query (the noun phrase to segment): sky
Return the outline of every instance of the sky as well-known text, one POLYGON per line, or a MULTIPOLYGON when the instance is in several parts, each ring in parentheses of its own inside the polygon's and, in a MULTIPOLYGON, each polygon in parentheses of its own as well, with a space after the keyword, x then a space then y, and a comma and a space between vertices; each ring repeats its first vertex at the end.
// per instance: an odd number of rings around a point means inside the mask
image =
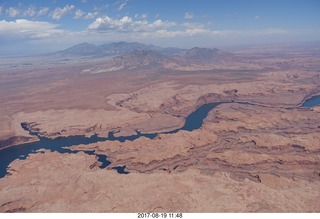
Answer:
POLYGON ((320 41, 320 0, 103 0, 47 0, 43 1, 37 0, 0 0, 0 55, 16 55, 35 54, 61 50, 76 44, 84 42, 99 44, 122 41, 147 43, 165 47, 173 47, 190 48, 195 46, 204 47, 223 47, 245 45, 262 45, 288 43, 311 42, 320 41))

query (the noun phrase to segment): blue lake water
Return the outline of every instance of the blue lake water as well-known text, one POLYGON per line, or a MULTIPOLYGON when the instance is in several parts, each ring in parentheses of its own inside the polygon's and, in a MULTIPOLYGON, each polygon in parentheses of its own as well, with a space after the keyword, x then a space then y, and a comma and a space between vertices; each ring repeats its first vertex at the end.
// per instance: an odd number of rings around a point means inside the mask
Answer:
MULTIPOLYGON (((31 143, 22 144, 10 147, 0 150, 0 178, 4 177, 7 173, 7 167, 13 160, 18 159, 25 159, 29 154, 36 153, 37 150, 42 148, 47 149, 51 151, 56 151, 60 153, 77 153, 80 151, 71 151, 68 147, 73 145, 84 144, 88 144, 95 143, 99 144, 99 142, 109 140, 111 141, 118 140, 122 142, 126 140, 132 141, 143 136, 151 139, 155 138, 159 134, 168 134, 175 133, 181 130, 192 131, 198 129, 202 126, 204 120, 212 109, 224 102, 218 102, 214 103, 205 104, 200 107, 186 118, 185 124, 182 128, 171 131, 159 133, 144 134, 137 131, 136 135, 115 137, 113 133, 109 133, 107 138, 99 137, 95 135, 90 137, 80 136, 60 137, 53 139, 38 136, 37 133, 33 133, 29 132, 30 134, 35 135, 39 137, 40 141, 31 143)), ((101 162, 100 168, 105 168, 111 163, 107 159, 106 155, 95 154, 94 151, 84 151, 84 153, 94 156, 101 162)), ((305 101, 305 103, 301 106, 306 107, 311 107, 316 105, 320 105, 320 96, 315 96, 305 101)), ((125 166, 113 167, 118 173, 123 174, 129 173, 125 170, 125 166)), ((237 102, 242 104, 255 105, 249 103, 243 102, 237 102)), ((27 127, 23 124, 21 124, 24 129, 28 131, 27 127)))
MULTIPOLYGON (((178 132, 180 130, 184 130, 191 131, 200 128, 209 111, 222 103, 208 103, 210 104, 205 104, 200 107, 186 118, 185 124, 182 128, 167 132, 146 134, 143 134, 137 131, 137 135, 115 137, 113 133, 109 133, 107 138, 99 137, 95 135, 90 137, 80 136, 60 137, 53 139, 38 136, 37 133, 28 132, 32 135, 37 135, 40 141, 13 146, 0 150, 0 178, 5 176, 7 173, 7 168, 10 163, 17 158, 21 159, 25 159, 29 154, 36 153, 37 150, 42 148, 47 149, 51 151, 56 151, 60 153, 77 153, 80 151, 72 151, 66 147, 81 144, 85 144, 98 143, 102 141, 110 140, 111 141, 118 140, 122 142, 127 140, 132 141, 143 136, 151 139, 155 138, 159 134, 169 134, 178 132)), ((84 151, 84 153, 94 156, 96 156, 101 163, 100 168, 105 168, 111 163, 107 159, 106 155, 95 154, 94 151, 84 151)), ((113 167, 118 173, 125 174, 129 173, 125 170, 125 166, 113 167)), ((23 128, 27 131, 29 131, 25 124, 21 124, 22 128, 23 128)))
POLYGON ((316 96, 314 96, 308 99, 303 103, 302 107, 311 107, 320 105, 320 95, 316 96))

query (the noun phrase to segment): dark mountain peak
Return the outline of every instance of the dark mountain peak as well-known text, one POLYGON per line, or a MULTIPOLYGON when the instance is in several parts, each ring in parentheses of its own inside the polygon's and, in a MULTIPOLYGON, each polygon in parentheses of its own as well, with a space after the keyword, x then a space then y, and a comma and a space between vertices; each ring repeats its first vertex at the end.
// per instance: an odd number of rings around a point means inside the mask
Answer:
POLYGON ((194 47, 186 52, 183 57, 187 59, 201 60, 205 60, 212 59, 223 53, 218 49, 214 48, 212 49, 208 48, 204 48, 194 47))
POLYGON ((165 56, 158 52, 153 50, 150 50, 139 49, 132 51, 123 55, 115 57, 114 61, 117 66, 130 67, 147 65, 153 63, 158 63, 162 62, 165 58, 165 56))

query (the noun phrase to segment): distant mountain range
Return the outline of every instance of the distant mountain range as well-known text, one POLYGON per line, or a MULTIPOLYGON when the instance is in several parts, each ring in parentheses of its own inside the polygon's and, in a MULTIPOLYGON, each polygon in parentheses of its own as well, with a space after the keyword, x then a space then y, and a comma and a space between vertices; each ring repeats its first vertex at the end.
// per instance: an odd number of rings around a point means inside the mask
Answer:
POLYGON ((104 44, 98 46, 90 43, 85 42, 80 44, 75 45, 65 50, 52 53, 52 55, 71 56, 97 56, 114 56, 121 55, 137 50, 149 50, 156 51, 163 54, 177 54, 185 51, 184 49, 169 47, 171 48, 164 48, 156 46, 150 44, 148 45, 140 43, 134 42, 119 42, 104 44))
POLYGON ((143 66, 153 64, 157 64, 169 61, 169 55, 165 55, 160 53, 160 52, 152 50, 135 50, 130 52, 123 55, 114 57, 113 59, 114 63, 113 64, 118 67, 125 68, 129 68, 137 66, 143 66))
POLYGON ((196 47, 189 50, 185 50, 185 51, 179 54, 165 54, 161 53, 161 50, 156 51, 154 50, 135 50, 130 52, 113 58, 114 64, 119 67, 120 65, 124 68, 129 68, 135 66, 139 66, 153 64, 167 64, 169 63, 177 65, 183 65, 198 64, 202 63, 203 64, 213 62, 218 59, 228 54, 223 52, 218 49, 200 48, 196 47))
POLYGON ((52 53, 52 55, 66 57, 79 57, 88 56, 93 58, 98 57, 112 57, 112 59, 108 59, 105 63, 90 70, 91 73, 97 73, 131 69, 140 69, 141 67, 145 69, 157 69, 188 70, 202 70, 211 69, 221 65, 226 66, 230 63, 236 61, 233 55, 215 48, 203 48, 195 47, 189 50, 171 47, 169 48, 163 48, 158 46, 150 45, 134 42, 118 42, 114 43, 103 44, 98 46, 90 43, 83 43, 75 45, 65 50, 52 53))

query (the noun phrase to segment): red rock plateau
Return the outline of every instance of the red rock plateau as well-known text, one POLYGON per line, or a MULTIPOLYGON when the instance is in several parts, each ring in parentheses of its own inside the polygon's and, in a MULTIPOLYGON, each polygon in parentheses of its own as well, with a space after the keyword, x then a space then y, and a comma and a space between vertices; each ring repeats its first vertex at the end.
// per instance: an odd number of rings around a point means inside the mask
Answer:
POLYGON ((201 128, 190 132, 183 130, 170 134, 159 134, 153 139, 141 137, 133 141, 108 141, 70 146, 71 150, 92 151, 99 155, 106 155, 111 163, 106 169, 99 168, 100 163, 96 156, 80 152, 73 154, 53 152, 42 150, 29 156, 24 160, 14 160, 9 167, 9 174, 0 179, 0 212, 320 212, 320 106, 308 108, 300 107, 305 99, 320 93, 320 64, 319 49, 293 48, 269 48, 263 52, 256 49, 239 51, 231 54, 217 50, 195 49, 188 51, 183 55, 159 55, 154 52, 139 51, 114 58, 71 58, 67 60, 58 57, 26 58, 22 60, 7 59, 1 66, 0 148, 40 140, 20 127, 25 121, 31 130, 41 136, 52 138, 75 135, 98 136, 106 137, 110 131, 116 136, 129 136, 138 131, 142 133, 161 133, 181 128, 189 114, 205 103, 224 102, 209 112, 201 128), (112 168, 124 165, 129 174, 119 174, 112 168), (32 63, 27 66, 20 63, 32 63), (244 102, 253 104, 240 104, 244 102))

